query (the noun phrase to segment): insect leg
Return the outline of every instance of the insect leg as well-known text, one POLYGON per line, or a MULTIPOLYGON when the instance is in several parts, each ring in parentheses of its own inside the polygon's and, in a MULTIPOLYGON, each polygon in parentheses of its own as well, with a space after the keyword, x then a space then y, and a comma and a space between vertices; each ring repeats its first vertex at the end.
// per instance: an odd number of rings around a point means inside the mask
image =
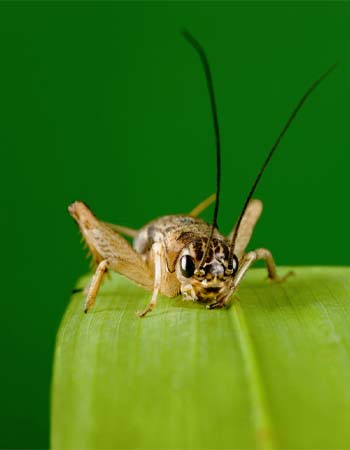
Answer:
POLYGON ((277 276, 276 265, 272 255, 270 251, 263 248, 251 251, 244 255, 241 265, 233 280, 233 285, 232 287, 234 291, 240 283, 245 274, 249 268, 255 261, 260 260, 264 260, 266 264, 267 269, 269 278, 276 281, 282 281, 282 279, 277 276))
MULTIPOLYGON (((261 201, 256 199, 251 199, 246 209, 242 218, 236 239, 234 255, 235 254, 239 260, 240 260, 244 253, 253 233, 255 226, 262 212, 263 206, 261 201)), ((236 230, 236 225, 229 235, 227 240, 231 240, 236 230)))
POLYGON ((154 262, 154 286, 152 295, 151 300, 145 310, 137 313, 139 317, 143 317, 155 307, 157 301, 157 297, 160 289, 162 277, 162 264, 163 248, 161 243, 154 243, 152 247, 152 258, 154 262))
POLYGON ((189 214, 190 216, 195 217, 196 217, 203 211, 213 203, 216 199, 216 194, 214 193, 195 207, 189 214))
POLYGON ((138 231, 127 227, 115 224, 104 222, 104 223, 112 229, 121 234, 134 238, 138 235, 138 231))
POLYGON ((87 206, 81 202, 74 202, 69 208, 70 213, 76 221, 93 257, 94 262, 99 266, 92 280, 86 289, 87 297, 86 307, 89 308, 93 303, 96 297, 97 292, 107 268, 119 273, 145 289, 152 291, 154 285, 152 273, 145 261, 115 229, 103 222, 98 220, 87 206))
POLYGON ((108 260, 104 260, 99 263, 95 273, 90 283, 89 284, 88 289, 87 296, 84 308, 84 312, 87 313, 90 308, 92 307, 95 302, 96 297, 98 293, 99 288, 108 269, 108 260))
POLYGON ((270 251, 264 248, 260 248, 249 252, 245 254, 240 264, 240 266, 236 274, 233 279, 233 283, 230 291, 226 298, 216 303, 209 305, 208 308, 211 309, 223 307, 227 305, 233 293, 236 289, 240 283, 244 276, 247 271, 254 262, 258 260, 264 260, 266 264, 269 279, 276 282, 282 282, 294 273, 291 271, 286 274, 282 277, 277 276, 276 265, 274 259, 270 251))

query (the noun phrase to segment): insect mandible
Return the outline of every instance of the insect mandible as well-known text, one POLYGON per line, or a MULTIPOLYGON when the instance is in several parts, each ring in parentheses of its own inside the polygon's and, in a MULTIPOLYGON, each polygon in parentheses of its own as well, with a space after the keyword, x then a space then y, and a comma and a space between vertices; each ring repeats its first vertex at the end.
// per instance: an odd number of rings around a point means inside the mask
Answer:
POLYGON ((182 33, 199 55, 205 73, 209 94, 216 141, 216 160, 217 166, 216 193, 202 202, 187 215, 168 215, 154 220, 137 231, 129 228, 100 221, 83 202, 77 201, 70 205, 68 210, 77 223, 90 251, 97 268, 86 290, 85 313, 93 306, 103 279, 108 269, 117 272, 152 293, 151 300, 145 309, 137 314, 142 318, 155 307, 159 293, 169 297, 175 297, 181 293, 184 300, 191 300, 206 303, 208 309, 222 308, 226 306, 248 269, 256 260, 264 260, 271 280, 280 281, 288 277, 290 272, 281 278, 277 275, 275 263, 271 252, 263 247, 253 251, 245 252, 257 221, 262 211, 262 201, 252 198, 259 180, 281 140, 305 101, 322 80, 331 73, 337 64, 332 65, 322 76, 313 83, 299 101, 269 152, 247 197, 235 226, 228 236, 223 236, 219 231, 217 220, 220 197, 221 157, 220 137, 216 105, 210 68, 206 55, 201 45, 187 30, 182 33), (197 216, 215 200, 215 206, 211 225, 197 216), (122 234, 133 238, 133 247, 122 236, 122 234))

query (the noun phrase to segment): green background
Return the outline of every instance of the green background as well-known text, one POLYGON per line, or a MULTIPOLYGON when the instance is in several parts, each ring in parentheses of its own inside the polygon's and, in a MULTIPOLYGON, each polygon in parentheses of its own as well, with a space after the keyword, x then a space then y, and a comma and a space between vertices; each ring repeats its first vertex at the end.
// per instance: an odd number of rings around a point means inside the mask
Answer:
POLYGON ((215 190, 215 159, 213 130, 204 76, 197 56, 179 34, 184 25, 200 40, 207 52, 212 68, 222 133, 223 161, 222 198, 219 221, 223 232, 228 232, 235 221, 245 197, 264 158, 294 106, 310 84, 335 60, 340 59, 342 65, 316 91, 289 131, 261 182, 256 195, 265 202, 265 211, 254 236, 252 246, 265 246, 272 250, 278 264, 301 265, 347 265, 349 261, 348 230, 349 226, 348 187, 350 152, 349 118, 350 114, 350 4, 346 3, 158 3, 0 3, 0 47, 1 251, 1 371, 0 447, 39 448, 48 446, 50 377, 55 335, 75 281, 88 267, 77 230, 66 210, 68 204, 78 198, 87 202, 101 219, 137 228, 158 215, 187 211, 215 190))

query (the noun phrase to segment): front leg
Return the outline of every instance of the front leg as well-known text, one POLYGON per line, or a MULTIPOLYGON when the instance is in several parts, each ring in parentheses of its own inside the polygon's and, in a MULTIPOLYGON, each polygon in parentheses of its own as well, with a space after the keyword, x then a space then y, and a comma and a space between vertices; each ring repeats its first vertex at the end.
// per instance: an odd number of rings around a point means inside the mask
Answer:
POLYGON ((156 304, 159 291, 161 286, 162 276, 162 264, 163 248, 160 243, 154 243, 151 250, 151 261, 153 261, 154 267, 154 284, 152 296, 150 301, 145 310, 137 313, 140 318, 145 317, 148 312, 152 311, 156 304))
POLYGON ((232 290, 234 291, 238 286, 247 271, 254 262, 258 260, 265 260, 266 266, 268 273, 268 278, 274 281, 282 281, 288 277, 292 273, 290 272, 283 277, 279 277, 277 274, 275 261, 270 251, 263 248, 251 251, 244 255, 242 262, 233 280, 232 290))
POLYGON ((226 298, 219 302, 207 306, 210 309, 214 309, 223 307, 227 305, 232 295, 237 288, 244 276, 247 271, 254 262, 258 260, 264 260, 266 264, 269 279, 276 282, 281 282, 287 279, 287 278, 294 273, 291 271, 286 274, 282 277, 277 276, 276 265, 274 259, 270 251, 263 248, 261 248, 256 250, 248 252, 243 258, 238 270, 235 275, 233 279, 232 286, 229 293, 226 298))

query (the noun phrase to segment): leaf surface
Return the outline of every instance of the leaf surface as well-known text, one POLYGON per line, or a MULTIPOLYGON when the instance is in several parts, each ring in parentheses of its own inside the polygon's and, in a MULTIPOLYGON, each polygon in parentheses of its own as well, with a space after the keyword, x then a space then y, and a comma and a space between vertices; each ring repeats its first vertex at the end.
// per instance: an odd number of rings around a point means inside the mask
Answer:
MULTIPOLYGON (((51 427, 51 442, 54 449, 85 448, 306 448, 350 448, 350 268, 301 267, 293 269, 297 274, 280 285, 266 281, 266 270, 253 268, 247 274, 230 309, 209 311, 199 304, 161 297, 155 310, 142 320, 134 312, 143 309, 149 300, 149 294, 115 273, 102 287, 94 307, 87 315, 83 314, 84 293, 73 295, 57 335, 52 388, 51 427)), ((80 279, 77 286, 85 286, 90 276, 80 279)))

